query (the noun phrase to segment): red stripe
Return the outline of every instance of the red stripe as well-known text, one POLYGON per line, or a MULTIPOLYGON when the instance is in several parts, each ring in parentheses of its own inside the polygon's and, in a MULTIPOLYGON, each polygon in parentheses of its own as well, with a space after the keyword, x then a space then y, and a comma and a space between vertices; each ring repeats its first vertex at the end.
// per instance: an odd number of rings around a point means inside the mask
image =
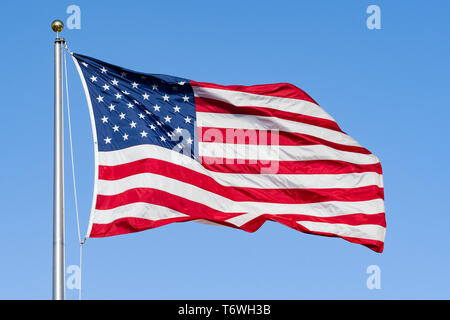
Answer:
POLYGON ((314 145, 325 145, 337 150, 365 154, 372 154, 369 150, 359 146, 352 146, 344 145, 332 142, 309 135, 298 133, 281 131, 275 132, 264 130, 241 129, 206 127, 197 127, 199 141, 204 142, 231 143, 265 145, 282 145, 291 146, 314 145))
MULTIPOLYGON (((304 233, 323 236, 340 238, 348 241, 354 243, 360 244, 365 246, 376 252, 380 253, 383 252, 384 246, 384 242, 377 240, 366 239, 362 238, 348 237, 341 236, 330 233, 321 232, 315 231, 311 231, 296 222, 297 220, 288 219, 282 215, 276 216, 267 215, 263 215, 255 218, 250 221, 244 225, 241 226, 241 229, 249 232, 253 232, 257 230, 268 220, 275 221, 297 230, 304 233)), ((382 226, 386 227, 385 218, 385 213, 381 213, 376 216, 380 219, 382 226)), ((341 223, 352 224, 351 218, 345 222, 342 218, 341 223)), ((303 217, 302 221, 307 221, 307 219, 303 217)), ((329 217, 333 219, 337 217, 329 217)))
POLYGON ((212 177, 184 167, 176 164, 156 159, 144 159, 116 166, 99 166, 99 179, 106 180, 115 180, 142 173, 153 173, 184 182, 214 193, 235 201, 246 201, 295 204, 298 203, 311 203, 329 201, 363 201, 376 199, 383 197, 383 190, 376 185, 356 188, 339 188, 317 189, 265 189, 241 187, 224 186, 215 181, 212 177))
POLYGON ((278 174, 339 174, 352 173, 375 172, 382 175, 382 168, 380 163, 372 164, 354 164, 342 161, 334 160, 321 160, 299 161, 258 161, 246 159, 229 159, 203 156, 199 159, 207 170, 218 172, 229 173, 260 174, 263 172, 268 172, 273 169, 278 174))
POLYGON ((98 210, 106 210, 115 208, 132 203, 141 202, 153 204, 166 207, 187 215, 191 217, 191 219, 216 219, 220 221, 226 220, 245 213, 227 213, 213 209, 205 205, 193 201, 161 190, 149 188, 133 188, 116 195, 97 195, 96 208, 98 210))
POLYGON ((154 221, 140 218, 127 217, 127 218, 118 219, 111 223, 107 224, 99 224, 93 223, 89 237, 93 238, 100 237, 105 237, 137 232, 143 231, 149 229, 155 228, 175 222, 182 222, 191 220, 193 218, 187 217, 180 217, 168 219, 154 221))
MULTIPOLYGON (((105 237, 119 235, 129 233, 138 232, 150 229, 155 228, 175 222, 182 222, 191 221, 197 219, 187 216, 189 217, 183 217, 171 218, 159 220, 154 221, 141 218, 128 217, 122 218, 116 220, 111 223, 105 224, 99 224, 93 223, 89 237, 95 238, 96 237, 105 237)), ((235 225, 222 221, 214 221, 210 219, 204 219, 221 225, 238 229, 235 225)))
MULTIPOLYGON (((105 237, 143 231, 176 222, 183 222, 193 220, 191 217, 183 217, 161 220, 155 221, 138 218, 128 218, 122 218, 108 224, 98 224, 94 223, 92 226, 90 236, 91 238, 100 237, 105 237)), ((361 244, 379 253, 383 252, 384 243, 380 241, 374 240, 354 238, 344 237, 339 237, 353 243, 361 244)), ((280 222, 286 225, 301 232, 311 234, 332 237, 338 237, 335 235, 318 232, 311 232, 298 224, 294 222, 286 223, 280 222)), ((263 220, 258 220, 259 226, 255 229, 239 228, 242 230, 249 232, 255 232, 267 220, 277 221, 275 217, 271 219, 263 220)), ((236 228, 236 226, 218 221, 212 221, 225 226, 236 228)))
POLYGON ((317 104, 308 94, 299 88, 289 83, 285 83, 267 84, 248 86, 236 85, 231 85, 227 86, 210 83, 192 81, 189 83, 193 86, 212 88, 234 91, 244 92, 249 93, 270 96, 302 100, 309 101, 313 103, 317 104))
MULTIPOLYGON (((122 218, 108 224, 93 224, 90 235, 90 237, 103 237, 132 232, 142 231, 147 229, 156 227, 173 222, 203 219, 224 225, 236 228, 237 227, 225 221, 230 218, 240 214, 232 213, 226 213, 215 210, 207 206, 192 201, 160 190, 145 188, 129 189, 121 194, 109 196, 99 195, 98 194, 96 208, 100 210, 109 209, 135 202, 144 202, 164 206, 188 215, 188 217, 173 218, 157 221, 135 218, 122 218)), ((316 221, 332 223, 343 223, 351 225, 360 225, 367 224, 368 221, 385 227, 384 213, 377 214, 369 216, 361 214, 353 214, 344 216, 324 218, 320 218, 304 215, 275 215, 267 214, 260 216, 241 226, 240 229, 250 232, 255 232, 265 221, 269 220, 276 221, 303 232, 331 236, 337 236, 320 232, 312 232, 295 222, 298 221, 316 221)), ((379 241, 375 242, 371 240, 354 238, 340 237, 349 241, 369 245, 370 248, 381 253, 382 248, 379 241)))
POLYGON ((327 223, 346 224, 355 226, 367 224, 380 225, 378 226, 386 227, 385 215, 384 213, 372 214, 362 214, 354 214, 344 215, 329 217, 317 217, 306 215, 289 214, 283 215, 276 215, 280 219, 284 219, 296 221, 310 221, 327 223))
POLYGON ((273 117, 308 124, 342 132, 339 126, 334 121, 301 114, 283 111, 275 109, 251 106, 241 106, 237 107, 226 102, 207 98, 195 97, 196 111, 199 112, 222 113, 233 114, 244 114, 258 116, 273 117))

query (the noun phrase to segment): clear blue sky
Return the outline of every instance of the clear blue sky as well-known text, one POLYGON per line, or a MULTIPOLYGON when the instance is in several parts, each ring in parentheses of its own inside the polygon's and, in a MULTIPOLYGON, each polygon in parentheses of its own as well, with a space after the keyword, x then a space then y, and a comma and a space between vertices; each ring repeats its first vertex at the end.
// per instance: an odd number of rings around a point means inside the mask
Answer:
MULTIPOLYGON (((81 7, 81 30, 65 30, 63 34, 71 50, 142 72, 171 74, 199 81, 244 85, 290 81, 307 92, 353 137, 380 158, 384 171, 387 223, 387 233, 384 253, 378 254, 364 247, 340 239, 306 235, 270 221, 254 234, 229 228, 190 223, 178 223, 139 233, 103 239, 89 239, 84 248, 83 277, 83 296, 87 299, 409 299, 450 298, 450 209, 446 202, 450 196, 449 139, 450 24, 448 17, 449 1, 211 1, 58 1, 3 2, 0 17, 2 46, 1 71, 1 117, 0 136, 2 144, 0 191, 1 236, 0 299, 51 299, 52 281, 53 39, 50 23, 54 18, 67 19, 66 8, 73 3, 81 7), (366 9, 371 3, 381 7, 381 30, 368 30, 366 9), (374 264, 381 268, 381 290, 368 290, 366 268, 374 264)), ((93 183, 93 146, 87 105, 78 76, 71 61, 69 75, 76 168, 82 234, 87 229, 93 183)), ((78 263, 78 246, 69 157, 66 157, 66 218, 67 266, 78 263)), ((77 299, 77 290, 67 290, 67 299, 77 299)))

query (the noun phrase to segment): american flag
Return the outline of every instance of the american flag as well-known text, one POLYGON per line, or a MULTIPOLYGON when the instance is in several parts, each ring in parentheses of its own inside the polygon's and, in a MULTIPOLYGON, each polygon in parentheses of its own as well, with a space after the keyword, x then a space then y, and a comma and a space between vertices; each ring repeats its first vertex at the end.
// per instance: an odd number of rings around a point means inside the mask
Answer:
POLYGON ((337 123, 308 94, 291 84, 283 83, 248 86, 228 86, 199 82, 167 75, 139 73, 73 52, 73 57, 84 87, 90 111, 95 147, 96 166, 94 196, 87 237, 104 237, 140 231, 176 222, 193 221, 217 224, 254 232, 267 220, 275 221, 305 233, 342 238, 354 243, 362 244, 377 252, 383 252, 386 225, 382 169, 378 158, 341 130, 337 123))

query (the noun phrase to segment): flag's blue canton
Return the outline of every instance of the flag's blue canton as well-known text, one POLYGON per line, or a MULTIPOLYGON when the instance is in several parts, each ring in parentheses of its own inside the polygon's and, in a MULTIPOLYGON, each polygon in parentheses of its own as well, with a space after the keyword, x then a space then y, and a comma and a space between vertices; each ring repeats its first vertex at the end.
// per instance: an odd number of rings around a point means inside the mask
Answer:
POLYGON ((195 142, 195 122, 196 118, 194 96, 190 81, 186 79, 164 75, 139 73, 116 66, 82 55, 74 54, 82 71, 88 88, 95 120, 99 151, 111 151, 142 144, 153 144, 181 152, 194 158, 195 142))

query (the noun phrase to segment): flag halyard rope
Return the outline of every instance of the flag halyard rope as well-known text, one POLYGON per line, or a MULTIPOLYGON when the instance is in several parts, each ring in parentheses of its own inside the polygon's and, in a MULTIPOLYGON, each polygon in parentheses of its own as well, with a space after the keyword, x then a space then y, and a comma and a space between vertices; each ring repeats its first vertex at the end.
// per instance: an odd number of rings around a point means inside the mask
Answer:
MULTIPOLYGON (((69 136, 70 152, 72 171, 72 175, 74 195, 75 211, 76 212, 77 230, 78 240, 80 245, 79 250, 79 258, 80 280, 80 284, 78 298, 80 301, 82 297, 81 282, 82 284, 82 249, 85 242, 87 238, 81 239, 79 216, 76 184, 75 171, 73 151, 73 147, 71 125, 70 107, 69 98, 68 81, 66 52, 64 52, 64 66, 65 88, 66 94, 67 112, 68 122, 69 136)), ((66 43, 64 41, 64 46, 68 53, 72 54, 68 48, 66 43)))

